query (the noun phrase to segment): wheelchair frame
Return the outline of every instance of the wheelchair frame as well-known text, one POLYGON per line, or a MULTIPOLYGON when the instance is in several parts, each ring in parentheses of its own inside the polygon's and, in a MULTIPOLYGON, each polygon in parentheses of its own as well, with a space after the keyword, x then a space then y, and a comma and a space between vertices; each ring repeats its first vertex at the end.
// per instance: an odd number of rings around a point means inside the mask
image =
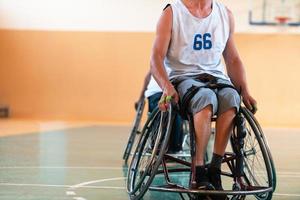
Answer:
POLYGON ((132 149, 135 145, 136 141, 137 143, 138 141, 136 138, 137 135, 141 133, 141 132, 139 129, 143 113, 145 105, 145 100, 139 102, 137 107, 136 112, 135 120, 134 120, 130 135, 129 136, 126 147, 125 148, 123 155, 123 159, 126 163, 127 162, 129 157, 131 154, 132 149))
MULTIPOLYGON (((217 191, 215 190, 204 190, 190 189, 193 184, 194 177, 190 177, 190 184, 188 187, 180 185, 171 181, 170 173, 183 172, 189 172, 194 169, 193 158, 191 162, 166 154, 168 142, 175 113, 174 108, 171 104, 167 112, 160 112, 158 108, 153 111, 147 121, 142 131, 141 137, 133 155, 133 158, 128 169, 127 190, 130 197, 133 200, 142 198, 148 189, 155 191, 168 192, 177 192, 183 200, 185 198, 183 194, 187 194, 188 198, 192 199, 197 198, 197 195, 202 194, 207 196, 212 195, 232 195, 231 199, 245 199, 247 195, 255 195, 256 198, 262 200, 268 200, 272 198, 272 194, 276 186, 276 176, 274 164, 269 148, 261 128, 253 115, 248 109, 241 107, 239 115, 243 117, 249 125, 253 133, 248 132, 242 136, 236 125, 230 139, 233 152, 226 152, 223 159, 223 163, 226 163, 231 172, 222 171, 223 176, 231 177, 234 182, 232 190, 217 191), (253 134, 261 151, 264 162, 267 175, 266 185, 260 186, 256 179, 256 175, 252 174, 250 164, 244 161, 246 158, 257 153, 254 148, 244 152, 244 139, 251 134, 253 134), (163 174, 166 184, 164 185, 150 185, 157 174, 163 174), (167 161, 173 161, 186 167, 172 169, 168 169, 167 161), (141 163, 146 163, 146 166, 140 166, 141 163), (146 162, 140 160, 146 157, 146 162), (145 150, 147 146, 151 148, 145 150)), ((190 135, 191 153, 192 158, 194 157, 195 149, 194 133, 191 131, 190 135)), ((192 122, 194 120, 189 120, 190 127, 189 129, 194 131, 192 122)))

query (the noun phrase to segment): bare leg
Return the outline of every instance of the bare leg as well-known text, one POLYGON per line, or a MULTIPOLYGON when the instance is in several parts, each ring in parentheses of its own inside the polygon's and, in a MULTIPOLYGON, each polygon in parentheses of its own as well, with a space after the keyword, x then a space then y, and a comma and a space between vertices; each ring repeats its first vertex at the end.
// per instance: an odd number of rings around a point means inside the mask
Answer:
POLYGON ((222 156, 224 155, 225 151, 233 126, 233 120, 236 114, 236 109, 234 108, 232 108, 218 116, 216 124, 216 134, 214 148, 214 153, 219 155, 222 156))
POLYGON ((209 139, 211 132, 211 123, 212 111, 212 107, 213 106, 209 105, 203 109, 199 112, 194 115, 193 120, 194 118, 195 138, 196 146, 195 165, 198 166, 202 166, 204 165, 204 161, 206 149, 209 139))

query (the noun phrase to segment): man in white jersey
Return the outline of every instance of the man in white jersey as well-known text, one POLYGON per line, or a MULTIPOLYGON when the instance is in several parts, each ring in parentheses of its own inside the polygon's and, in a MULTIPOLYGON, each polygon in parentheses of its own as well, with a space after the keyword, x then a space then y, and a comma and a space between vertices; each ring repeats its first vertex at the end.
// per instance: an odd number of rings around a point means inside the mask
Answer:
POLYGON ((162 99, 159 104, 161 111, 167 108, 166 96, 172 96, 176 103, 181 99, 192 86, 200 86, 199 90, 190 101, 188 105, 188 112, 192 114, 195 127, 196 152, 195 159, 196 168, 195 171, 195 179, 197 183, 197 188, 211 188, 212 184, 216 190, 223 190, 221 182, 220 171, 222 161, 232 128, 235 115, 239 109, 240 101, 240 97, 237 91, 232 88, 226 88, 216 91, 203 87, 212 81, 216 83, 232 84, 238 89, 247 108, 254 111, 256 107, 256 103, 255 99, 251 97, 246 81, 246 77, 244 67, 239 56, 233 39, 234 27, 234 21, 232 13, 221 3, 214 0, 174 0, 176 1, 165 9, 159 20, 151 58, 151 72, 152 74, 163 91, 162 99), (211 131, 211 117, 216 114, 217 115, 216 128, 216 134, 212 162, 207 170, 204 166, 204 159, 205 151, 211 131), (169 79, 180 82, 176 91, 169 79), (221 60, 223 55, 226 64, 227 74, 221 60), (171 70, 169 77, 164 68, 168 66, 171 70))

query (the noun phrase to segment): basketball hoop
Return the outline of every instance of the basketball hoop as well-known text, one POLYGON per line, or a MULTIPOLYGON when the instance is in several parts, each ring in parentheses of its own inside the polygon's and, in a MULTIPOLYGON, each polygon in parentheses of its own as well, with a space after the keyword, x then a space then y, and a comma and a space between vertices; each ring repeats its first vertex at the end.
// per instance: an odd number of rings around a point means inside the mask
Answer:
POLYGON ((276 16, 275 19, 278 23, 280 25, 286 25, 287 23, 291 18, 290 17, 282 16, 276 16))

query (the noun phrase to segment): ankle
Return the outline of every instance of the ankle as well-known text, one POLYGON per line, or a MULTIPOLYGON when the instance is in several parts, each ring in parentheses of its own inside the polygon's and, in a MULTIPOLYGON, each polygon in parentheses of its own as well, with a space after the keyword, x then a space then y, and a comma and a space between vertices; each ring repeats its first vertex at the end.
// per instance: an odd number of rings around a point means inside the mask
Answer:
POLYGON ((219 155, 215 153, 213 153, 212 159, 210 165, 210 167, 219 169, 221 168, 222 160, 223 160, 223 156, 219 155))
POLYGON ((196 182, 200 182, 208 180, 207 179, 207 171, 204 165, 199 165, 195 167, 195 174, 196 182))

